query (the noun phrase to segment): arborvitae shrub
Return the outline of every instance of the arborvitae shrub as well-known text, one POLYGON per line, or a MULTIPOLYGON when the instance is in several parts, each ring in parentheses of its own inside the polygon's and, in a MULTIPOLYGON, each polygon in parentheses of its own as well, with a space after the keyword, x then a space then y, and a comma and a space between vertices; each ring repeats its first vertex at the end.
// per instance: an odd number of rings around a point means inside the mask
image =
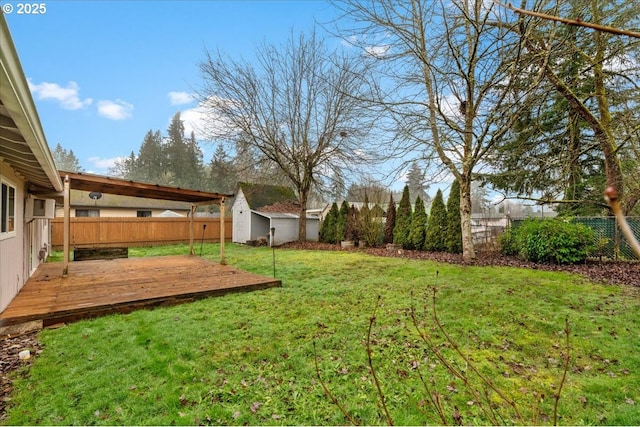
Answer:
POLYGON ((349 206, 347 202, 343 201, 340 207, 336 223, 335 232, 335 239, 337 243, 344 240, 347 240, 345 236, 345 230, 347 218, 349 210, 349 206))
POLYGON ((428 219, 424 204, 420 196, 417 196, 415 203, 415 207, 414 212, 411 218, 411 223, 408 241, 410 248, 423 251, 425 242, 425 235, 428 219))
POLYGON ((447 220, 446 243, 446 250, 451 253, 462 253, 462 234, 461 227, 460 204, 460 186, 458 181, 454 179, 449 195, 446 208, 447 210, 447 220))
POLYGON ((396 209, 395 202, 393 198, 393 194, 391 192, 390 196, 387 211, 386 221, 384 233, 384 243, 393 243, 394 239, 394 230, 396 222, 396 209))
POLYGON ((447 248, 446 244, 447 224, 447 213, 441 190, 438 190, 436 195, 432 203, 428 224, 426 228, 426 233, 424 245, 424 249, 430 251, 445 251, 447 248))
POLYGON ((410 245, 408 238, 411 222, 411 217, 412 215, 409 189, 407 185, 405 185, 403 192, 396 214, 396 222, 394 230, 394 243, 402 245, 406 249, 408 249, 410 245))
POLYGON ((327 215, 323 221, 320 232, 320 241, 327 243, 336 243, 336 228, 339 214, 339 210, 336 202, 334 202, 331 207, 327 215))

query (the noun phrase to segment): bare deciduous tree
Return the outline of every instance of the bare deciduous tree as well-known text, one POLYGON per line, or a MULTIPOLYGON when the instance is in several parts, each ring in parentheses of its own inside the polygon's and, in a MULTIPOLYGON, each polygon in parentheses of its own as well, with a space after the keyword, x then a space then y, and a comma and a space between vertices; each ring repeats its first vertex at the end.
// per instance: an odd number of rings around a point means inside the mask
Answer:
POLYGON ((460 205, 463 246, 463 259, 471 260, 475 259, 471 225, 471 183, 484 158, 504 135, 529 102, 528 95, 538 82, 538 76, 530 75, 524 80, 520 74, 523 46, 519 36, 509 28, 513 25, 526 27, 526 18, 508 24, 501 8, 482 0, 457 0, 451 1, 415 0, 404 2, 389 0, 367 1, 345 0, 337 3, 354 26, 342 31, 346 39, 370 52, 382 65, 379 93, 379 107, 396 120, 398 137, 405 146, 418 144, 430 148, 460 183, 460 205), (505 25, 491 25, 497 21, 505 25))
POLYGON ((207 52, 206 59, 199 64, 204 83, 199 93, 200 105, 211 113, 207 131, 212 137, 231 140, 241 135, 242 139, 279 167, 295 188, 301 206, 299 235, 301 240, 306 240, 306 208, 312 188, 324 176, 342 176, 345 172, 371 160, 366 139, 372 124, 358 99, 361 91, 366 88, 366 77, 369 61, 328 50, 314 32, 308 36, 292 36, 285 46, 262 45, 257 51, 255 63, 234 59, 220 52, 213 54, 207 52))

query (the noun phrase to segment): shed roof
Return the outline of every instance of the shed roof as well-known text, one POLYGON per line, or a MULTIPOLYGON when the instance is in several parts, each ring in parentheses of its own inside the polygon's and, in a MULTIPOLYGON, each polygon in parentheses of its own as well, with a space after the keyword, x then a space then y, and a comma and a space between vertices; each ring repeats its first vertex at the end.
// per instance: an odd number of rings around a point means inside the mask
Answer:
POLYGON ((268 210, 264 207, 280 204, 286 204, 289 208, 291 203, 297 203, 297 198, 293 189, 289 187, 264 184, 256 184, 244 182, 240 182, 239 186, 246 199, 250 209, 255 210, 268 210))

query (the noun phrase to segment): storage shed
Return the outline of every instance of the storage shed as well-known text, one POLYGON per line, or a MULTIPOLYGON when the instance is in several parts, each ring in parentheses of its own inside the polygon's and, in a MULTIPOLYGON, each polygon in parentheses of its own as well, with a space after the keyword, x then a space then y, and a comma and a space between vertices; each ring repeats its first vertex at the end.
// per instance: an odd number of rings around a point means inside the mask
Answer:
MULTIPOLYGON (((264 241, 274 245, 278 245, 288 242, 299 240, 299 216, 300 206, 294 191, 290 187, 261 184, 240 183, 232 206, 233 220, 233 243, 257 242, 264 241), (275 228, 274 242, 270 242, 270 228, 275 228)), ((319 216, 307 214, 306 223, 307 241, 318 241, 320 220, 319 216)))

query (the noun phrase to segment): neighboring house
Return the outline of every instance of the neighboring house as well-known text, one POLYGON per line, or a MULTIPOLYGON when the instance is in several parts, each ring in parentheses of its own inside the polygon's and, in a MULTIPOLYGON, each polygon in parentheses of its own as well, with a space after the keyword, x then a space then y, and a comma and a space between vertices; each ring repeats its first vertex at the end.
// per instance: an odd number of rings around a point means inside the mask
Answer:
POLYGON ((64 189, 48 145, 22 68, 4 17, 0 14, 0 228, 0 312, 6 308, 36 269, 46 258, 49 252, 51 231, 50 220, 55 214, 55 199, 64 189))
MULTIPOLYGON (((233 242, 240 243, 263 240, 269 241, 270 229, 275 227, 274 246, 299 239, 299 217, 300 207, 293 189, 287 187, 270 185, 243 183, 239 183, 239 188, 232 206, 233 218, 233 242)), ((306 234, 309 241, 318 241, 319 231, 319 217, 307 214, 306 234)))
MULTIPOLYGON (((78 190, 71 190, 70 197, 70 217, 187 217, 190 210, 190 203, 186 202, 163 200, 159 200, 144 198, 78 190)), ((64 213, 63 209, 60 205, 56 212, 56 217, 63 217, 64 213)))

